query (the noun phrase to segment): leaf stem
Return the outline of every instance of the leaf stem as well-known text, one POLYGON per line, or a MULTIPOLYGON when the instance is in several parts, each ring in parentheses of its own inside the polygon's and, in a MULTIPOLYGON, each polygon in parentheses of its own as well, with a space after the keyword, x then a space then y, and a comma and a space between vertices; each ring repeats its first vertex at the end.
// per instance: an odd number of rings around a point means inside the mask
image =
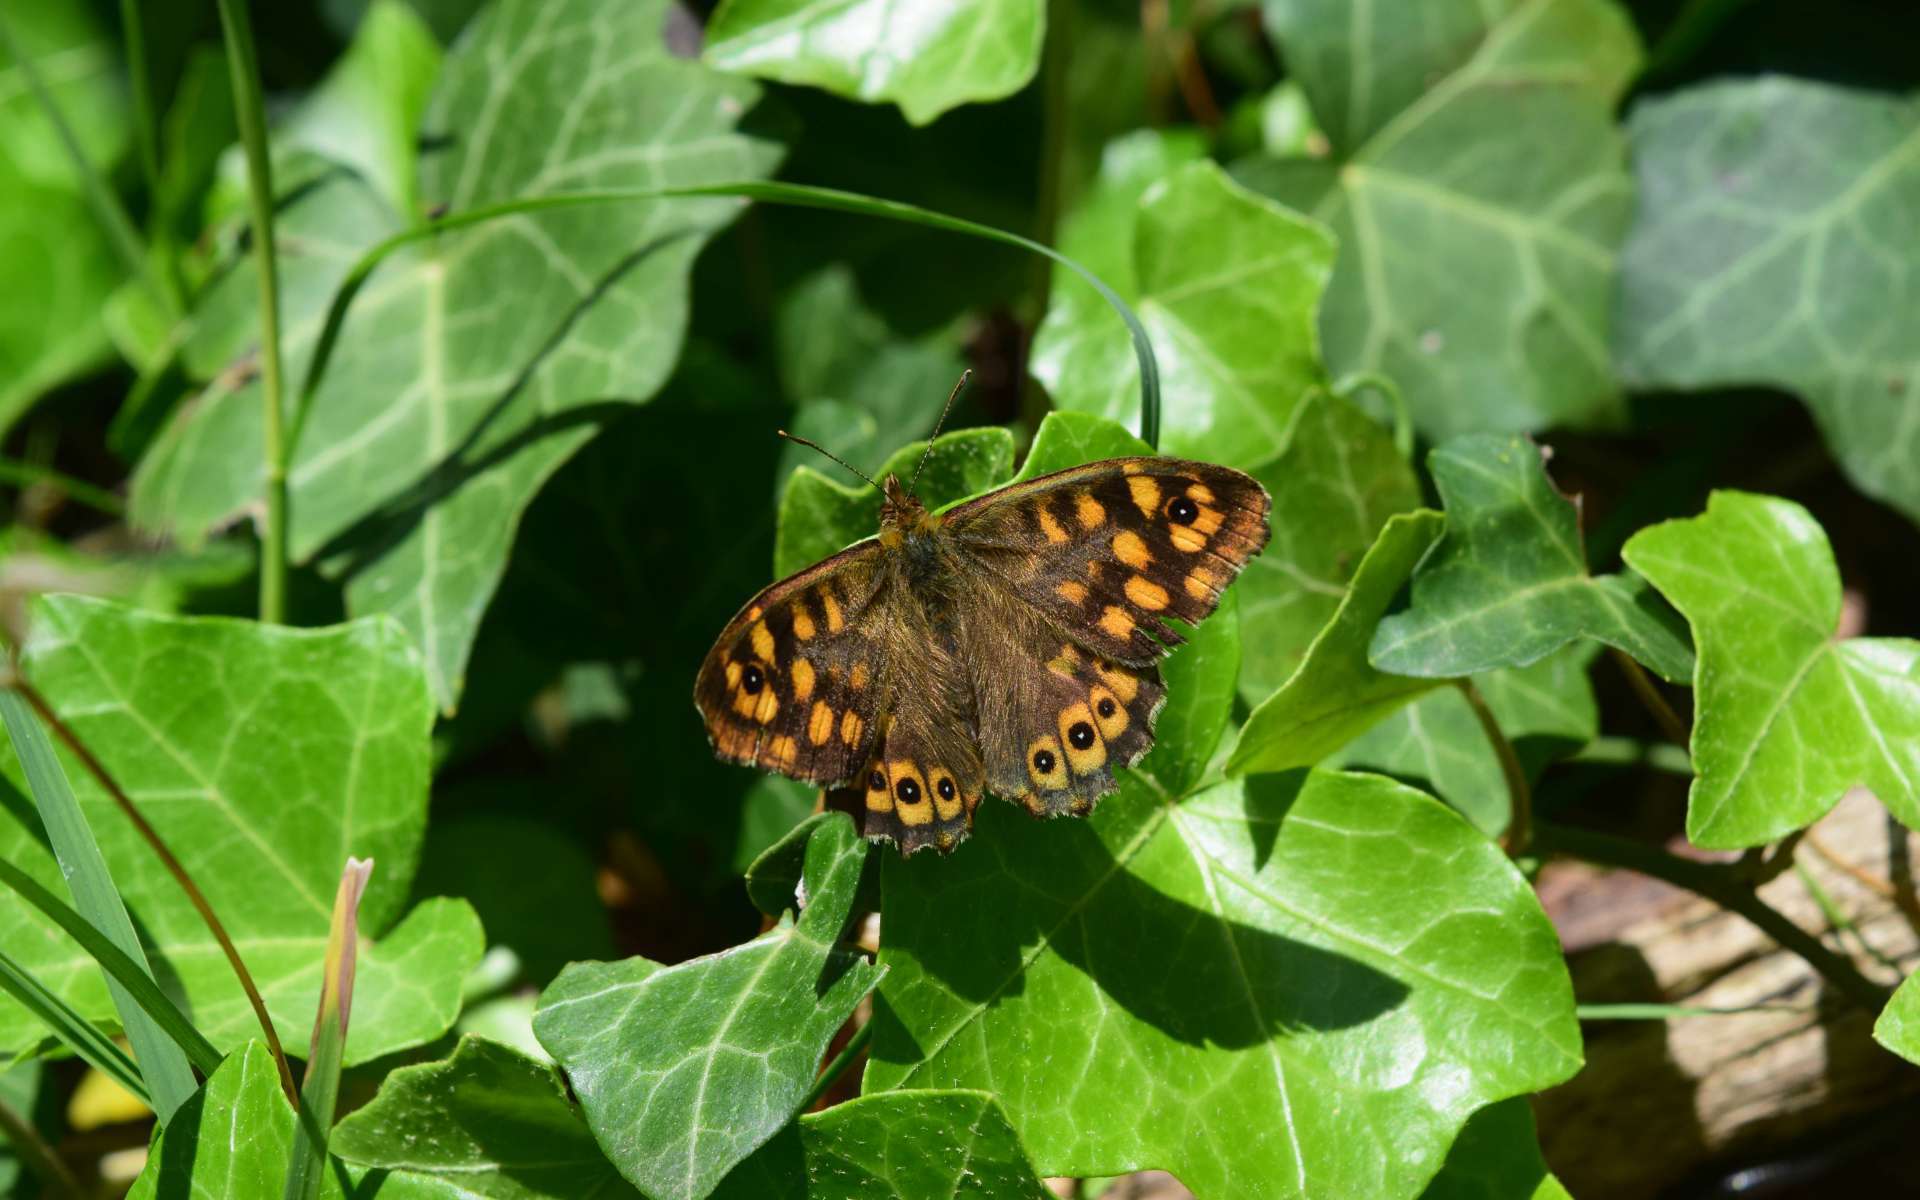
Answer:
POLYGON ((1531 789, 1514 747, 1501 729, 1495 716, 1471 678, 1463 677, 1453 681, 1468 703, 1499 760, 1509 794, 1511 811, 1508 826, 1502 837, 1502 847, 1511 857, 1526 852, 1532 839, 1531 789))
POLYGON ((187 870, 101 762, 31 683, 16 673, 9 685, 28 702, 42 722, 60 739, 115 802, 182 889, 222 949, 252 1007, 276 1063, 288 1101, 298 1106, 297 1091, 281 1042, 254 981, 230 936, 187 870))
POLYGON ((835 1082, 851 1067, 870 1041, 873 1033, 873 1023, 870 1019, 855 1030, 839 1054, 825 1067, 800 1105, 799 1112, 804 1113, 810 1110, 830 1089, 835 1082))
POLYGON ((1690 735, 1687 725, 1659 691, 1640 664, 1630 655, 1615 647, 1609 647, 1610 655, 1626 677, 1629 684, 1653 717, 1667 739, 1683 749, 1690 747, 1690 735))
POLYGON ((1726 866, 1688 860, 1636 841, 1594 831, 1543 822, 1534 829, 1534 849, 1543 855, 1558 853, 1602 865, 1630 869, 1690 891, 1740 915, 1801 958, 1837 990, 1870 1011, 1878 1013, 1892 993, 1864 976, 1851 964, 1761 899, 1736 871, 1726 866))
POLYGON ((0 1100, 0 1132, 15 1148, 21 1161, 47 1184, 53 1195, 79 1197, 83 1195, 79 1182, 26 1117, 4 1100, 0 1100))
POLYGON ((273 188, 264 109, 255 47, 245 0, 217 0, 227 47, 237 120, 247 168, 252 245, 259 285, 262 370, 263 433, 266 485, 259 607, 262 622, 280 624, 286 619, 288 493, 286 478, 290 447, 283 431, 284 412, 276 254, 273 225, 273 188))

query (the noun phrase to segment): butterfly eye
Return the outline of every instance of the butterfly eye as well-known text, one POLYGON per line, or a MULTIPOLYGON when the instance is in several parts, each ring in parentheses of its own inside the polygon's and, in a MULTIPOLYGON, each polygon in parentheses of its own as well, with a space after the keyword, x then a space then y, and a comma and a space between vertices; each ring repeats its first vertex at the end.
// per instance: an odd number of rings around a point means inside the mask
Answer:
POLYGON ((902 778, 896 783, 895 793, 901 804, 914 804, 920 799, 920 786, 913 778, 902 778))
POLYGON ((1167 506, 1167 512, 1170 519, 1177 524, 1191 524, 1199 517, 1199 510, 1194 501, 1182 495, 1173 499, 1167 506))
POLYGON ((868 782, 870 791, 886 791, 886 779, 883 773, 878 770, 874 770, 870 774, 868 782))
POLYGON ((1040 749, 1034 753, 1032 762, 1035 770, 1042 775, 1050 775, 1056 767, 1056 758, 1050 750, 1040 749))
POLYGON ((1101 698, 1096 707, 1096 711, 1101 718, 1111 718, 1118 709, 1114 700, 1110 698, 1101 698))
POLYGON ((760 667, 750 663, 745 669, 742 678, 742 686, 745 692, 750 695, 757 694, 765 684, 765 677, 760 667))
POLYGON ((943 776, 937 783, 936 788, 940 799, 948 801, 953 800, 956 794, 956 789, 952 780, 943 776))
POLYGON ((1069 743, 1076 749, 1085 750, 1089 748, 1094 744, 1095 738, 1094 730, 1089 723, 1082 721, 1073 724, 1069 729, 1067 734, 1069 743))

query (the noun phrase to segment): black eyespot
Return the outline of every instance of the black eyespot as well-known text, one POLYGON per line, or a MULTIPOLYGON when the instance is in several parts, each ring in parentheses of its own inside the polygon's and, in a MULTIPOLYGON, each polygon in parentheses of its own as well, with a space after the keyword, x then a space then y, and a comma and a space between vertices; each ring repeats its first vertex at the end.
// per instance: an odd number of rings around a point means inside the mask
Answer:
POLYGON ((1088 722, 1080 721, 1071 726, 1068 731, 1068 741, 1074 748, 1084 750, 1089 748, 1094 744, 1095 738, 1094 730, 1088 722))
POLYGON ((1096 711, 1101 718, 1108 718, 1114 715, 1117 710, 1114 700, 1110 698, 1103 698, 1096 704, 1096 711))
POLYGON ((745 667, 742 678, 742 686, 745 692, 750 695, 757 694, 765 684, 765 676, 760 667, 754 664, 750 664, 745 667))
POLYGON ((956 794, 956 787, 950 778, 942 777, 936 784, 937 793, 942 800, 952 801, 956 794))
POLYGON ((870 774, 868 782, 870 790, 877 791, 886 791, 887 782, 883 773, 878 770, 874 770, 870 774))
POLYGON ((1190 524, 1197 519, 1199 512, 1198 506, 1189 497, 1176 497, 1168 506, 1168 515, 1176 524, 1190 524))
POLYGON ((920 800, 920 786, 913 778, 902 778, 895 784, 895 795, 902 804, 912 804, 920 800))
POLYGON ((1055 768, 1056 762, 1054 754, 1050 750, 1042 749, 1035 752, 1033 756, 1033 764, 1036 771, 1043 775, 1051 774, 1055 768))

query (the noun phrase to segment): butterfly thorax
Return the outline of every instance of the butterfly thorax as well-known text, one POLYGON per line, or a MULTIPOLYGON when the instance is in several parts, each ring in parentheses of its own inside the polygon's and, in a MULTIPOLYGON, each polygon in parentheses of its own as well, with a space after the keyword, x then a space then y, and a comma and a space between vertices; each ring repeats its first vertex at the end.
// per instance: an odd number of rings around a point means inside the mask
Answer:
POLYGON ((896 475, 889 474, 882 484, 883 500, 880 515, 880 542, 889 550, 915 549, 917 543, 920 555, 929 556, 938 553, 935 545, 942 523, 939 517, 929 514, 922 503, 901 484, 896 475))

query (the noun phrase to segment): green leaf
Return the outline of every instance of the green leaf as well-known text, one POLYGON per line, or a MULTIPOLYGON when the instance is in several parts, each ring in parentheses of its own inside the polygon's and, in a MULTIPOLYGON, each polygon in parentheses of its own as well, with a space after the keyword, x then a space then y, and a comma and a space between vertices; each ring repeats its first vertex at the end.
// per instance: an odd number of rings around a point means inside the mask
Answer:
POLYGON ((1147 770, 1135 770, 1088 820, 1036 823, 1000 803, 982 806, 975 836, 947 860, 886 861, 883 981, 867 1088, 995 1086, 1039 1170, 1048 1174, 1110 1174, 1143 1167, 1166 1168, 1201 1195, 1413 1196, 1440 1167, 1446 1148, 1474 1108, 1566 1078, 1580 1063, 1572 996, 1553 932, 1524 881, 1491 843, 1432 799, 1380 777, 1311 772, 1165 792, 1147 770))
MULTIPOLYGON (((499 580, 522 511, 543 482, 607 419, 607 405, 648 400, 670 374, 687 320, 686 275, 705 238, 738 210, 738 201, 717 198, 645 201, 504 217, 411 244, 383 262, 346 316, 335 352, 309 408, 290 473, 293 552, 344 576, 351 614, 391 613, 420 640, 440 707, 454 706, 478 622, 499 580)), ((706 183, 764 176, 779 157, 773 145, 737 132, 759 89, 670 54, 662 39, 665 0, 505 0, 480 16, 446 58, 420 131, 430 148, 417 167, 420 202, 463 210, 540 195, 706 183)), ((182 412, 139 464, 132 503, 137 521, 192 539, 255 503, 262 480, 257 382, 214 388, 182 412)), ((409 224, 354 181, 328 177, 280 215, 290 276, 303 259, 310 269, 285 300, 289 377, 304 378, 333 285, 369 246, 409 224)), ((251 288, 245 269, 228 283, 251 288)))
POLYGON ((1388 432, 1344 400, 1322 393, 1308 396, 1296 411, 1282 455, 1253 472, 1273 497, 1272 541, 1249 565, 1237 587, 1242 596, 1241 618, 1247 651, 1239 683, 1241 695, 1255 704, 1285 682, 1301 664, 1309 645, 1337 608, 1360 561, 1390 516, 1418 507, 1422 495, 1412 469, 1394 445, 1388 432))
POLYGON ((1422 1200, 1571 1200, 1568 1191, 1549 1171, 1538 1146, 1533 1115, 1526 1097, 1516 1097, 1481 1109, 1470 1119, 1449 1151, 1444 1167, 1422 1195, 1422 1200))
POLYGON ((1637 105, 1629 127, 1641 199, 1623 257, 1617 355, 1625 380, 1649 390, 1776 383, 1801 395, 1853 484, 1920 521, 1920 354, 1913 336, 1911 278, 1920 268, 1920 248, 1910 236, 1920 198, 1920 97, 1895 97, 1781 76, 1709 83, 1637 105))
POLYGON ((1624 414, 1608 354, 1616 254, 1629 219, 1631 190, 1613 110, 1640 59, 1631 20, 1612 0, 1501 0, 1490 6, 1447 0, 1421 7, 1419 20, 1331 0, 1268 0, 1265 8, 1291 69, 1297 70, 1340 151, 1335 161, 1267 159, 1235 166, 1244 178, 1330 225, 1342 248, 1319 319, 1332 372, 1379 371, 1397 380, 1421 429, 1435 440, 1476 429, 1521 430, 1617 422, 1624 414))
POLYGON ((1702 516, 1662 523, 1635 534, 1622 554, 1685 614, 1701 652, 1693 679, 1696 695, 1691 750, 1696 775, 1690 791, 1686 834, 1699 847, 1722 849, 1759 845, 1817 821, 1854 784, 1869 787, 1908 828, 1920 828, 1920 640, 1880 638, 1836 639, 1842 601, 1839 575, 1825 534, 1806 509, 1789 501, 1733 491, 1716 491, 1702 516))
POLYGON ((894 102, 911 123, 924 126, 957 105, 1006 97, 1023 87, 1037 70, 1044 35, 1046 7, 1042 0, 723 0, 707 25, 705 59, 715 66, 782 82, 815 86, 864 102, 894 102))
MULTIPOLYGON (((0 949, 0 990, 40 1021, 56 1040, 103 1075, 117 1083, 143 1104, 150 1104, 150 1098, 135 1061, 106 1034, 42 984, 33 972, 28 971, 0 949)), ((41 1039, 30 1039, 26 1049, 38 1050, 41 1039)))
POLYGON ((1900 987, 1877 1020, 1873 1030, 1875 1038, 1884 1046, 1920 1066, 1920 976, 1910 976, 1900 987))
MULTIPOLYGON (((1501 764, 1465 697, 1457 689, 1440 687, 1391 714, 1326 760, 1324 765, 1376 771, 1428 789, 1491 837, 1505 832, 1510 816, 1510 796, 1501 764)), ((1472 678, 1532 782, 1549 763, 1590 743, 1598 734, 1598 709, 1587 671, 1596 649, 1591 643, 1566 646, 1529 667, 1502 669, 1472 678)))
MULTIPOLYGON (((881 494, 864 482, 842 483, 807 465, 794 471, 780 500, 774 569, 775 577, 786 577, 854 543, 874 536, 878 529, 881 494)), ((939 437, 915 490, 930 511, 1001 484, 1013 471, 1013 438, 1005 428, 989 427, 955 431, 939 437)), ((887 474, 897 474, 903 482, 910 480, 928 444, 924 441, 908 443, 885 460, 875 479, 883 482, 887 474)), ((844 474, 840 467, 828 466, 837 474, 844 474)))
POLYGON ((572 964, 542 995, 534 1032, 566 1071, 596 1138, 626 1179, 657 1200, 705 1197, 733 1167, 791 1122, 813 1082, 829 1040, 884 972, 838 942, 857 889, 867 845, 845 819, 822 824, 808 842, 807 905, 800 915, 741 947, 667 968, 638 957, 617 963, 572 964))
POLYGON ((332 1152, 344 1161, 391 1171, 376 1195, 385 1200, 393 1186, 441 1181, 459 1195, 504 1200, 571 1200, 576 1197, 637 1198, 598 1147, 556 1068, 484 1038, 462 1037, 450 1059, 399 1068, 387 1076, 373 1100, 341 1121, 333 1132, 332 1152))
POLYGON ((1153 449, 1122 425, 1106 418, 1084 413, 1054 411, 1044 416, 1018 472, 1004 483, 1020 482, 1103 459, 1153 454, 1153 449))
POLYGON ((1693 668, 1692 654, 1679 621, 1639 577, 1631 575, 1592 576, 1588 572, 1576 505, 1553 487, 1537 447, 1524 437, 1469 434, 1431 451, 1428 465, 1447 511, 1447 534, 1413 577, 1411 606, 1382 620, 1371 645, 1371 660, 1378 669, 1428 677, 1458 677, 1503 666, 1527 666, 1577 638, 1593 638, 1625 651, 1669 681, 1686 681, 1693 668))
MULTIPOLYGON (((482 931, 466 903, 442 899, 424 901, 402 917, 426 815, 430 705, 415 649, 391 621, 365 621, 329 629, 290 629, 219 618, 169 619, 77 597, 47 597, 36 606, 22 669, 106 767, 183 863, 224 923, 257 981, 283 1041, 304 1046, 319 989, 334 884, 346 856, 374 857, 383 867, 366 894, 354 1023, 346 1052, 349 1065, 433 1040, 458 1012, 460 980, 481 955, 482 931)), ((152 851, 83 769, 68 758, 64 765, 159 977, 177 990, 196 1025, 216 1046, 233 1047, 258 1029, 253 1014, 209 931, 152 851)), ((48 920, 9 894, 0 898, 0 944, 16 948, 35 975, 86 1014, 100 1019, 113 1011, 94 961, 53 932, 48 920)), ((54 884, 60 869, 12 804, 0 811, 0 854, 44 883, 54 884)), ((11 1005, 0 1006, 0 1051, 32 1045, 42 1031, 11 1005)))
POLYGON ((736 1169, 715 1194, 721 1200, 762 1200, 771 1196, 810 1200, 959 1200, 963 1197, 984 1197, 993 1200, 1047 1200, 1053 1195, 1036 1175, 998 1100, 987 1092, 957 1090, 913 1090, 865 1096, 805 1116, 736 1169))
POLYGON ((1367 647, 1380 618, 1421 559, 1440 537, 1444 522, 1439 513, 1423 510, 1391 517, 1358 566, 1337 609, 1308 649, 1304 660, 1286 684, 1252 710, 1226 768, 1229 774, 1271 772, 1315 765, 1396 710, 1439 684, 1437 680, 1389 675, 1368 664, 1367 647))
MULTIPOLYGON (((128 1194, 128 1200, 233 1200, 237 1197, 267 1198, 280 1195, 296 1119, 281 1090, 270 1054, 261 1043, 250 1041, 242 1043, 156 1138, 143 1170, 128 1194)), ((325 1171, 320 1196, 335 1200, 344 1196, 336 1172, 325 1171)))
MULTIPOLYGON (((1125 234, 1131 247, 1131 269, 1111 284, 1135 307, 1156 348, 1163 383, 1163 452, 1250 468, 1273 459, 1284 447, 1287 422, 1306 392, 1325 380, 1313 317, 1332 266, 1334 246, 1325 229, 1235 184, 1214 164, 1202 161, 1181 166, 1141 196, 1125 234)), ((1139 371, 1117 318, 1094 308, 1075 283, 1062 284, 1035 338, 1031 368, 1060 406, 1131 421, 1139 371)), ((1105 185, 1127 196, 1138 184, 1135 159, 1116 155, 1106 165, 1116 173, 1105 185)), ((1099 209, 1083 238, 1121 234, 1109 209, 1099 209)))

